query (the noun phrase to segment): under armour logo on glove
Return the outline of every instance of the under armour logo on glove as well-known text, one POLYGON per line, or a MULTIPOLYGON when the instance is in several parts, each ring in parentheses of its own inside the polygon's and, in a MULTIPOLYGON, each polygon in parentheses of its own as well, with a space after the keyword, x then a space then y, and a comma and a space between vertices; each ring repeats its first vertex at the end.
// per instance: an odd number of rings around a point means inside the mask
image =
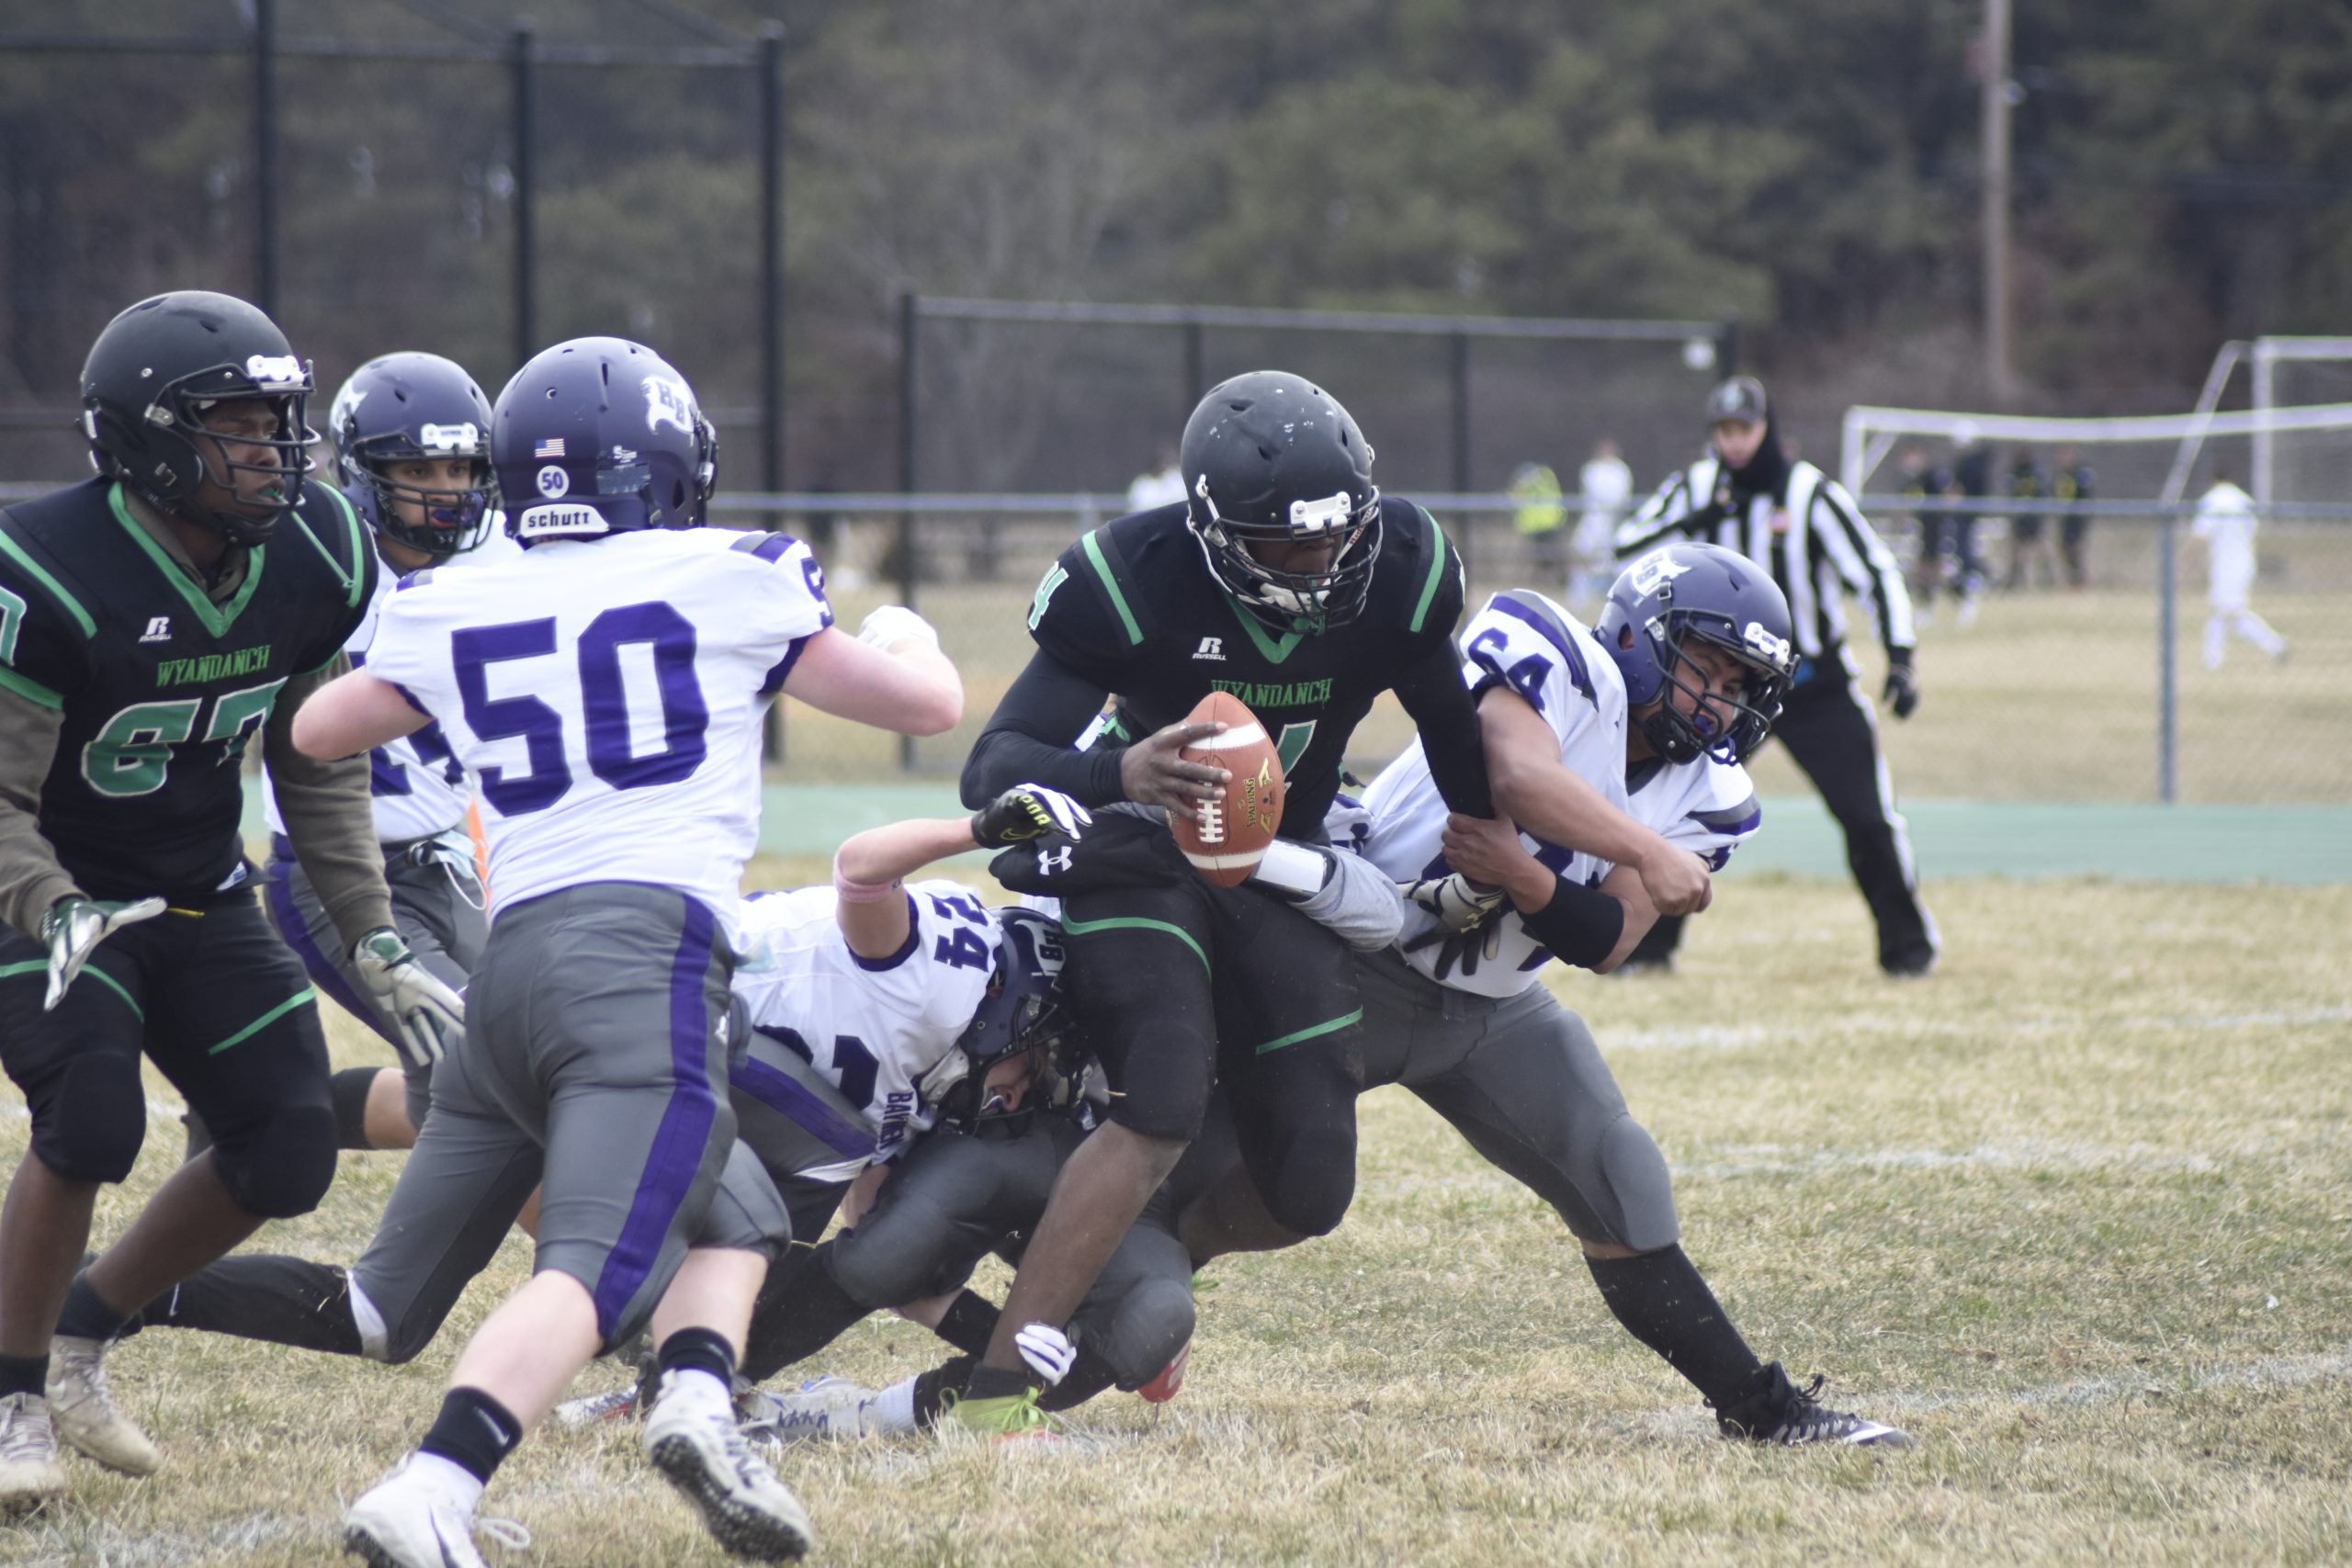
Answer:
POLYGON ((990 872, 1006 888, 1018 893, 1064 897, 1117 887, 1170 886, 1196 876, 1168 829, 1163 810, 1121 801, 1084 816, 1083 835, 1057 829, 1001 852, 991 862, 990 872))

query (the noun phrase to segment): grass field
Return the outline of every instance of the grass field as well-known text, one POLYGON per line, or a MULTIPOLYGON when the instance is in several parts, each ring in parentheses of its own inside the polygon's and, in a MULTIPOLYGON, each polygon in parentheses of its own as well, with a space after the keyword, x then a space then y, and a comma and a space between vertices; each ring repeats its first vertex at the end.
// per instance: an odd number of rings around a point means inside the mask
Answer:
MULTIPOLYGON (((1632 1102, 1677 1168, 1688 1245, 1758 1348, 1919 1436, 1910 1453, 1755 1452, 1713 1440, 1690 1392, 1608 1319, 1562 1226, 1397 1090, 1369 1098, 1361 1194, 1340 1234, 1290 1254, 1219 1261, 1209 1271, 1188 1385, 1164 1408, 1113 1394, 1077 1413, 1080 1438, 1049 1450, 900 1442, 791 1453, 780 1466, 816 1516, 820 1562, 887 1564, 1893 1562, 2327 1562, 2352 1557, 2351 1151, 2345 1135, 2352 1023, 2352 888, 2262 889, 1973 880, 1932 888, 1950 951, 1934 981, 1893 987, 1874 976, 1860 905, 1846 886, 1759 876, 1725 884, 1673 980, 1555 979, 1593 1025, 1632 1102)), ((331 1561, 339 1510, 422 1432, 459 1339, 527 1263, 514 1243, 418 1363, 392 1370, 187 1335, 151 1332, 116 1356, 117 1388, 170 1454, 161 1475, 132 1483, 76 1461, 70 1505, 0 1533, 0 1563, 295 1565, 331 1561)), ((638 1458, 634 1430, 537 1435, 500 1475, 485 1508, 528 1524, 537 1547, 490 1560, 598 1567, 724 1561, 638 1458)), ((268 1246, 342 1261, 365 1240, 398 1166, 395 1156, 353 1156, 320 1213, 266 1233, 268 1246)), ((934 1345, 905 1324, 873 1322, 843 1339, 819 1370, 884 1382, 928 1363, 934 1345)), ((130 1187, 101 1206, 106 1238, 177 1153, 176 1108, 159 1087, 150 1147, 130 1187)), ((816 864, 766 862, 760 882, 805 880, 816 864)), ((11 1162, 23 1145, 20 1118, 0 1129, 11 1162)), ((368 1055, 337 1019, 338 1055, 368 1055)))

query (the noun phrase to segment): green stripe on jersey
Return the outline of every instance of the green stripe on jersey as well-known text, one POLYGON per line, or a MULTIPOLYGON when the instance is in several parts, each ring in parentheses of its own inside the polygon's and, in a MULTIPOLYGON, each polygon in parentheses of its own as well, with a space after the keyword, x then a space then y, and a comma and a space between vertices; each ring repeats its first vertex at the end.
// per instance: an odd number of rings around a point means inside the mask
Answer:
POLYGON ((250 547, 244 579, 235 594, 225 604, 215 604, 188 573, 130 513, 125 502, 123 487, 119 481, 108 490, 109 503, 116 518, 187 603, 210 635, 220 638, 229 631, 257 589, 264 569, 267 547, 256 546, 250 547))
POLYGON ((1138 625, 1116 580, 1102 553, 1096 531, 1087 534, 1082 542, 1085 555, 1102 583, 1133 646, 1140 645, 1144 639, 1138 625))
POLYGON ((85 637, 94 637, 96 630, 95 621, 75 597, 4 530, 0 530, 0 550, 41 585, 74 620, 85 637))
POLYGON ((1416 502, 1416 508, 1430 527, 1433 547, 1430 566, 1408 629, 1412 634, 1419 634, 1442 577, 1447 547, 1445 537, 1432 514, 1416 502))

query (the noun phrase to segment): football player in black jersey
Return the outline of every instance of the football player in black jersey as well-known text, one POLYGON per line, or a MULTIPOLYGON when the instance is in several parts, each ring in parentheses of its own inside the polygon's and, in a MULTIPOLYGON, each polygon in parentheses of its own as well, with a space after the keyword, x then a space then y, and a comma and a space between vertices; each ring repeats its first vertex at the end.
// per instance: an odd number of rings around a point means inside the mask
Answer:
MULTIPOLYGON (((1222 798, 1226 772, 1181 760, 1181 749, 1221 728, 1183 722, 1208 693, 1226 690, 1249 705, 1275 741, 1287 776, 1282 833, 1312 843, 1339 787, 1345 744, 1379 694, 1392 689, 1419 725, 1440 786, 1454 811, 1491 817, 1480 734, 1451 639, 1464 595, 1461 561, 1427 510, 1375 490, 1370 446, 1340 403, 1300 377, 1265 370, 1214 387, 1190 416, 1180 450, 1187 500, 1114 520, 1065 552, 1041 582, 1026 623, 1038 649, 977 743, 962 775, 965 800, 978 804, 1023 781, 1051 784, 1091 807, 1129 801, 1190 817, 1197 802, 1222 798)), ((1031 1323, 1061 1327, 1200 1124, 1213 1080, 1228 1085, 1249 1173, 1210 1205, 1228 1245, 1271 1245, 1336 1227, 1352 1194, 1360 1010, 1346 947, 1266 886, 1295 877, 1294 898, 1318 892, 1327 863, 1276 841, 1255 883, 1227 890, 1198 877, 1069 896, 1063 910, 1073 1005, 1081 1030, 1097 1043, 1113 1091, 1109 1121, 1073 1155, 1057 1182, 959 1416, 980 1429, 1014 1430, 1037 1419, 1015 1337, 1031 1323)))
POLYGON ((258 731, 292 838, 368 986, 397 1016, 435 1010, 458 1024, 461 1003, 423 971, 395 932, 370 817, 367 762, 317 764, 290 745, 289 716, 312 687, 344 669, 342 647, 365 608, 378 570, 361 523, 334 491, 307 481, 309 369, 261 310, 224 295, 187 290, 133 305, 103 330, 83 370, 84 421, 99 476, 0 513, 0 1064, 26 1095, 32 1133, 0 1215, 0 1510, 37 1505, 65 1488, 56 1436, 119 1472, 146 1474, 160 1456, 107 1393, 102 1357, 131 1309, 236 1246, 266 1220, 310 1212, 333 1179, 336 1143, 323 1037, 303 969, 261 914, 242 846, 241 757, 258 731), (211 1128, 215 1145, 169 1178, 124 1235, 77 1277, 99 1186, 126 1179, 146 1131, 143 1053, 211 1128))

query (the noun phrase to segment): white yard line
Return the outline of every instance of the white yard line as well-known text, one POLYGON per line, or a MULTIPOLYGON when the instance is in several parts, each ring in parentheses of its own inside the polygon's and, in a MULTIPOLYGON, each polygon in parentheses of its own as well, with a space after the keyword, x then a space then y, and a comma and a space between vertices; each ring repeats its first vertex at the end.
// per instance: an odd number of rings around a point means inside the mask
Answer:
POLYGON ((2286 1010, 2207 1015, 2162 1015, 2112 1019, 2096 1017, 1999 1019, 1996 1015, 1967 1022, 1875 1016, 1811 1021, 1801 1023, 1674 1027, 1619 1032, 1600 1039, 1603 1052, 1673 1049, 1725 1050, 1770 1043, 1802 1043, 1845 1035, 1955 1036, 1967 1038, 2086 1031, 2223 1031, 2256 1027, 2290 1027, 2352 1021, 2352 1005, 2286 1010))

